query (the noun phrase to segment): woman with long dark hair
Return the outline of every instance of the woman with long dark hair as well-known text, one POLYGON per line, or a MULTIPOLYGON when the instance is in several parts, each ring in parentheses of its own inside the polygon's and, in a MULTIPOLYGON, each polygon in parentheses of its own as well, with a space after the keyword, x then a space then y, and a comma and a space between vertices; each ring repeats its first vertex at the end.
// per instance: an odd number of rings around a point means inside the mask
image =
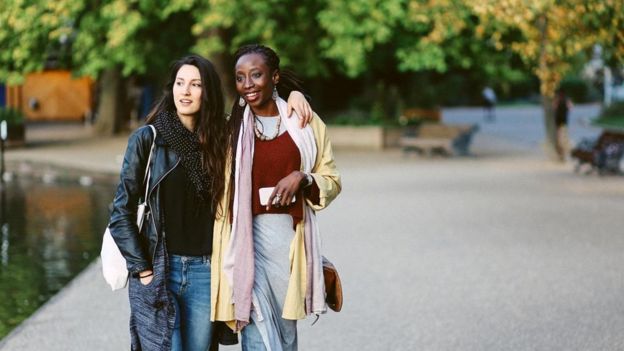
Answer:
POLYGON ((261 45, 248 45, 240 48, 236 54, 235 78, 239 99, 232 113, 232 172, 228 176, 221 204, 230 210, 215 221, 212 280, 213 320, 226 321, 231 328, 242 331, 242 350, 297 350, 296 321, 310 314, 324 314, 326 308, 319 235, 315 212, 327 206, 341 191, 341 183, 324 123, 316 115, 306 128, 301 129, 294 120, 287 118, 287 104, 280 96, 292 90, 301 90, 300 83, 292 73, 280 69, 278 56, 272 49, 261 45))
MULTIPOLYGON (((215 216, 223 212, 219 202, 225 191, 226 154, 228 150, 228 126, 224 110, 224 99, 220 80, 212 63, 199 55, 190 55, 174 62, 163 94, 147 117, 146 124, 152 125, 157 131, 155 139, 150 126, 137 129, 129 138, 109 226, 112 236, 126 260, 131 277, 129 283, 131 350, 207 350, 211 343, 212 333, 210 294, 211 288, 211 256, 213 249, 213 232, 215 216), (143 183, 146 167, 151 171, 147 194, 150 216, 140 232, 135 222, 139 198, 144 195, 143 183), (155 146, 150 165, 146 164, 153 142, 155 146)), ((300 104, 307 105, 302 94, 296 94, 300 104)))

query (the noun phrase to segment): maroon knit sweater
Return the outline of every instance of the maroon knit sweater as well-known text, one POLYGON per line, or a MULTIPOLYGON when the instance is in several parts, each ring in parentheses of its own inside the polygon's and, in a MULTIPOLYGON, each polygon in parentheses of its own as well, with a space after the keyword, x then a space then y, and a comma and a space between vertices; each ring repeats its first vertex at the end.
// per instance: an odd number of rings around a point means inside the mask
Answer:
POLYGON ((293 227, 303 219, 303 197, 310 199, 315 203, 319 203, 319 190, 315 183, 311 186, 305 189, 304 194, 300 191, 296 194, 296 201, 290 205, 285 207, 272 207, 267 211, 265 206, 260 205, 259 193, 259 189, 265 187, 274 187, 280 180, 293 172, 301 170, 301 157, 298 148, 287 131, 279 136, 272 140, 265 141, 255 138, 253 162, 252 175, 252 213, 254 216, 266 213, 273 213, 290 214, 293 218, 293 227))

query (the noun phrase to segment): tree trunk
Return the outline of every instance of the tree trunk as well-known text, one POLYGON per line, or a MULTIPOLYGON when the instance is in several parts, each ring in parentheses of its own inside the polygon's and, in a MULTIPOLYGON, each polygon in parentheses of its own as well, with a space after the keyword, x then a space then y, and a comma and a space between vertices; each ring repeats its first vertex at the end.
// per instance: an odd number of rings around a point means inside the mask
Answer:
POLYGON ((549 43, 547 34, 548 18, 543 14, 538 21, 538 25, 541 37, 540 44, 539 66, 537 71, 537 75, 540 81, 540 89, 542 100, 543 115, 545 131, 544 149, 549 159, 553 161, 560 161, 561 159, 557 152, 557 131, 555 126, 553 105, 552 105, 555 88, 559 83, 558 77, 554 72, 548 60, 546 49, 549 43))
POLYGON ((233 77, 233 67, 232 58, 230 54, 224 53, 219 53, 211 56, 211 61, 212 61, 219 76, 221 80, 223 89, 226 106, 225 110, 229 113, 230 108, 237 94, 233 77))
POLYGON ((106 70, 102 73, 98 83, 98 96, 97 115, 95 125, 95 130, 98 135, 105 136, 111 136, 120 132, 123 128, 127 119, 124 113, 125 109, 125 103, 126 97, 124 80, 118 67, 114 67, 106 70))
POLYGON ((561 159, 557 151, 557 130, 555 125, 554 110, 552 105, 553 101, 552 97, 546 95, 542 95, 542 103, 545 133, 544 149, 549 159, 553 161, 560 161, 561 159))
MULTIPOLYGON (((210 55, 210 59, 214 66, 221 80, 224 93, 225 103, 225 112, 229 114, 231 105, 237 95, 234 79, 234 64, 232 55, 226 50, 221 50, 220 52, 210 55)), ((231 40, 228 36, 226 31, 222 29, 213 29, 204 33, 200 36, 205 38, 217 36, 227 47, 231 40)))

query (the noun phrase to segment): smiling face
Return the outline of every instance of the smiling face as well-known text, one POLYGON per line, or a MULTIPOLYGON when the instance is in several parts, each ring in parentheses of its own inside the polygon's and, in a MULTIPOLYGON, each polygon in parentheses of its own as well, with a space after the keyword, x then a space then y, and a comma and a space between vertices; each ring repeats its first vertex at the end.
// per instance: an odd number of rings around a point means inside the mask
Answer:
POLYGON ((262 55, 254 53, 241 56, 238 60, 235 67, 235 75, 237 92, 244 98, 256 114, 267 116, 272 116, 278 114, 277 106, 272 99, 273 88, 279 79, 278 71, 272 72, 266 64, 262 55))
POLYGON ((201 108, 202 84, 200 72, 198 68, 192 65, 184 64, 178 71, 173 86, 173 97, 178 116, 181 118, 190 117, 195 117, 201 108))

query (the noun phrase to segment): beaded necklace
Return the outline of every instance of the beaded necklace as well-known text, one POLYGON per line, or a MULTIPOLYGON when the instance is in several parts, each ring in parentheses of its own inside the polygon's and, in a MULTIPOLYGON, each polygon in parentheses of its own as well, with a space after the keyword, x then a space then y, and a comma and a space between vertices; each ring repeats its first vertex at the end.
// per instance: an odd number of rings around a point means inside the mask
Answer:
POLYGON ((256 137, 262 141, 269 141, 274 139, 279 135, 281 122, 281 117, 278 116, 277 119, 276 130, 273 136, 267 136, 263 134, 263 125, 262 127, 262 131, 258 128, 258 124, 262 125, 262 123, 255 114, 253 114, 254 118, 254 130, 256 137))

